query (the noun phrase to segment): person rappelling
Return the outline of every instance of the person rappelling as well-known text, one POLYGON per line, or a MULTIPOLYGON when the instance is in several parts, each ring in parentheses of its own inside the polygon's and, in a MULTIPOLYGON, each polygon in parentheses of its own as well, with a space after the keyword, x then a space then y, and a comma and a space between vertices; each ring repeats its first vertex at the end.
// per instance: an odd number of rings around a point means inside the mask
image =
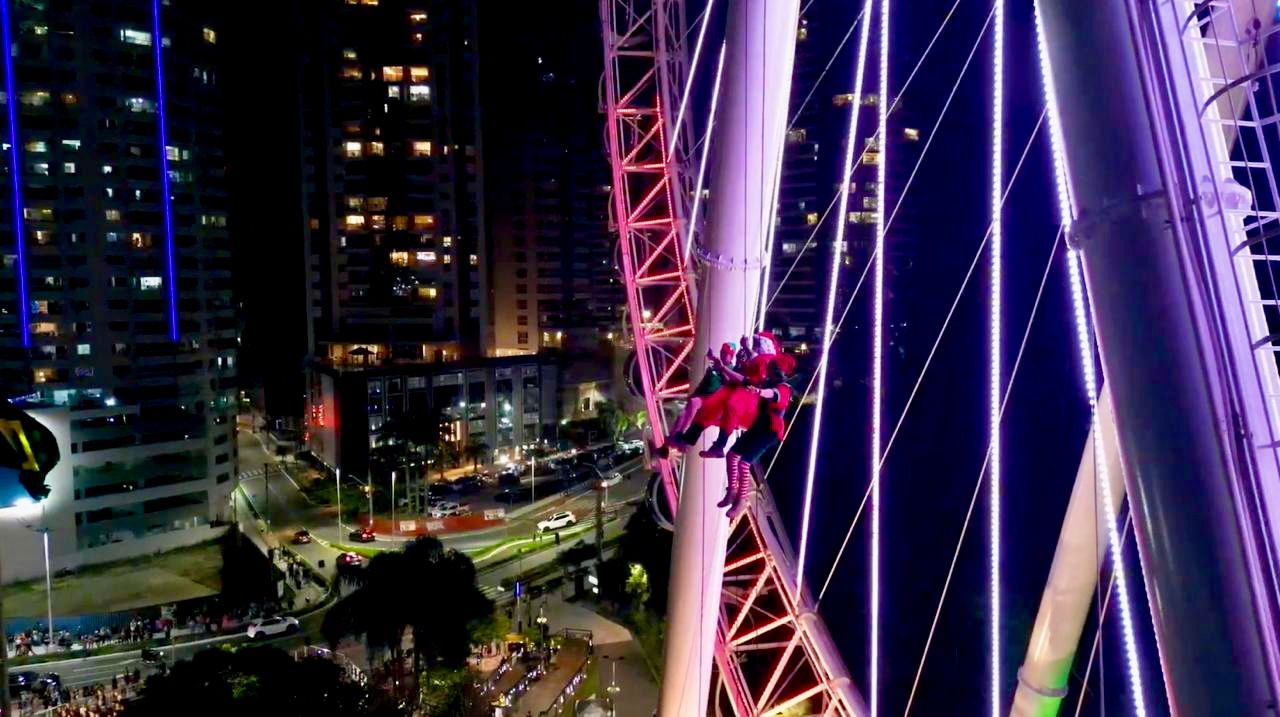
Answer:
POLYGON ((675 427, 665 444, 657 450, 660 456, 667 457, 671 450, 684 451, 696 443, 705 429, 712 426, 718 428, 718 436, 711 446, 698 453, 705 458, 726 457, 727 489, 718 506, 729 509, 730 518, 736 517, 746 506, 746 500, 751 483, 751 464, 781 442, 785 431, 785 413, 793 394, 787 381, 795 371, 795 358, 781 350, 777 338, 770 332, 759 332, 753 338, 751 348, 734 354, 729 350, 733 344, 726 343, 717 357, 708 356, 711 363, 699 387, 708 382, 707 375, 715 374, 720 385, 712 393, 698 396, 698 405, 691 410, 688 405, 675 427), (744 431, 726 452, 729 437, 738 430, 744 431), (742 361, 730 366, 726 355, 742 361), (692 419, 685 420, 685 413, 692 413, 692 419))

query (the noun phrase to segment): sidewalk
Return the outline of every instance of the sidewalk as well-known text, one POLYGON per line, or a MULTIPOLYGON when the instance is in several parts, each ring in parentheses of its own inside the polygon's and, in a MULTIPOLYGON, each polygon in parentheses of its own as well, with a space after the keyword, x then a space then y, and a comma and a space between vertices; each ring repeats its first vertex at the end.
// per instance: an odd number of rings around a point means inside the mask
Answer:
MULTIPOLYGON (((628 629, 592 611, 588 604, 566 602, 558 598, 551 598, 542 604, 553 633, 565 628, 592 630, 594 643, 594 658, 597 662, 598 682, 602 695, 616 674, 616 684, 620 689, 615 698, 616 717, 652 717, 657 705, 658 687, 649 670, 639 645, 628 629)), ((520 710, 532 710, 535 715, 548 705, 521 700, 520 710)), ((559 684, 549 677, 543 679, 556 691, 563 687, 563 679, 559 684)), ((534 694, 532 688, 525 699, 534 694)), ((577 695, 583 699, 589 695, 577 695)))

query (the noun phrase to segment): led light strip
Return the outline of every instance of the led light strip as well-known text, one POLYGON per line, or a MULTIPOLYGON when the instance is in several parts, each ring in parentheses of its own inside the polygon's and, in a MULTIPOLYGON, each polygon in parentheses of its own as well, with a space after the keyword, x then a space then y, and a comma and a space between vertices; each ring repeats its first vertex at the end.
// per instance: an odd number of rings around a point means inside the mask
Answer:
MULTIPOLYGON (((854 158, 858 144, 858 130, 871 22, 863 22, 858 45, 854 73, 854 101, 850 103, 850 112, 842 169, 843 180, 840 190, 838 220, 832 247, 825 308, 823 339, 816 383, 817 388, 814 425, 810 439, 796 575, 796 597, 800 596, 803 584, 814 482, 818 457, 827 384, 826 380, 831 347, 835 336, 834 314, 844 238, 847 222, 843 220, 847 211, 849 190, 854 158)), ((864 0, 863 13, 869 18, 875 0, 864 0)))
POLYGON ((162 55, 163 45, 160 18, 160 0, 152 0, 152 43, 156 73, 157 115, 160 149, 161 177, 166 253, 166 279, 169 315, 170 340, 175 342, 179 341, 179 327, 177 311, 177 295, 171 198, 168 157, 166 106, 164 83, 164 68, 162 55))
MULTIPOLYGON (((884 272, 886 235, 886 196, 888 141, 890 10, 890 0, 882 0, 879 46, 879 90, 878 113, 879 163, 877 169, 877 197, 873 297, 871 456, 871 551, 870 562, 871 604, 870 619, 871 643, 870 666, 870 716, 877 717, 879 706, 880 617, 881 590, 880 567, 881 556, 880 513, 880 492, 883 372, 884 272)), ((848 220, 843 214, 838 218, 842 225, 848 220)))
POLYGON ((1003 225, 1002 221, 1004 114, 1004 0, 996 0, 993 21, 992 155, 990 197, 991 201, 989 330, 990 335, 989 390, 989 551, 989 580, 991 695, 991 717, 1002 717, 1001 634, 1000 564, 1001 560, 1001 401, 1003 392, 1002 379, 1002 253, 1003 225))
POLYGON ((9 154, 12 189, 13 217, 12 221, 16 251, 16 267, 19 308, 19 318, 21 341, 24 348, 30 348, 29 305, 26 266, 25 233, 22 193, 22 177, 17 122, 17 101, 14 63, 12 54, 11 23, 9 0, 0 0, 0 32, 3 36, 7 119, 10 148, 9 154))
MULTIPOLYGON (((1134 715, 1138 717, 1146 717, 1147 711, 1123 554, 1123 544, 1114 518, 1117 506, 1111 488, 1105 455, 1101 446, 1103 438, 1097 407, 1099 388, 1090 333, 1089 314, 1082 278, 1082 256, 1071 246, 1067 255, 1070 289, 1084 384, 1091 411, 1091 427, 1094 438, 1095 478, 1102 496, 1116 595, 1121 618, 1121 626, 1134 715)), ((1075 215, 1068 177, 1065 147, 1049 56, 1040 13, 1039 2, 1034 4, 1039 61, 1049 115, 1051 147, 1058 204, 1062 222, 1069 229, 1075 215)))
POLYGON ((722 73, 728 43, 722 43, 720 50, 716 73, 714 80, 710 105, 705 133, 702 145, 693 203, 690 214, 684 245, 684 257, 691 256, 693 241, 704 189, 705 172, 707 165, 720 92, 722 73))
MULTIPOLYGON (((680 127, 687 109, 697 69, 714 5, 714 0, 708 0, 703 12, 703 16, 691 61, 689 75, 686 80, 681 100, 672 130, 673 142, 680 136, 680 127)), ((654 32, 661 32, 661 28, 654 27, 654 32)))

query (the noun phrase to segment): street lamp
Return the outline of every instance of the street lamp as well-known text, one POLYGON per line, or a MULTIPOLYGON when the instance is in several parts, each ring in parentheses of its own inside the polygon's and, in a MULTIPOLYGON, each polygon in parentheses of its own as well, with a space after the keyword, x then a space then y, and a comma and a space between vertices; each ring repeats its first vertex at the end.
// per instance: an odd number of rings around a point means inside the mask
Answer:
POLYGON ((335 476, 337 499, 337 517, 336 521, 337 529, 336 543, 340 544, 342 540, 341 511, 341 469, 339 467, 335 469, 335 476))
POLYGON ((393 469, 391 472, 391 509, 391 533, 395 535, 397 527, 395 512, 396 507, 395 498, 395 493, 396 473, 393 469))
POLYGON ((545 667, 549 642, 548 627, 548 619, 545 614, 545 604, 539 607, 539 613, 536 619, 539 629, 539 633, 541 644, 542 661, 545 667))

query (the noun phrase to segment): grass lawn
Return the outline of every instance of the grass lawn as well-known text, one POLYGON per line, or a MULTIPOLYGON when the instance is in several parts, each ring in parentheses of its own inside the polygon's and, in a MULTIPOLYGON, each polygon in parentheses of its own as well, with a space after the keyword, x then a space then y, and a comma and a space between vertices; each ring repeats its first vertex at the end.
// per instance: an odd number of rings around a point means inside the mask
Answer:
MULTIPOLYGON (((214 595, 221 591, 222 550, 216 540, 187 548, 110 563, 82 568, 71 576, 53 579, 53 605, 55 617, 126 610, 214 595)), ((46 614, 45 580, 37 579, 3 587, 6 617, 44 618, 46 614)))

